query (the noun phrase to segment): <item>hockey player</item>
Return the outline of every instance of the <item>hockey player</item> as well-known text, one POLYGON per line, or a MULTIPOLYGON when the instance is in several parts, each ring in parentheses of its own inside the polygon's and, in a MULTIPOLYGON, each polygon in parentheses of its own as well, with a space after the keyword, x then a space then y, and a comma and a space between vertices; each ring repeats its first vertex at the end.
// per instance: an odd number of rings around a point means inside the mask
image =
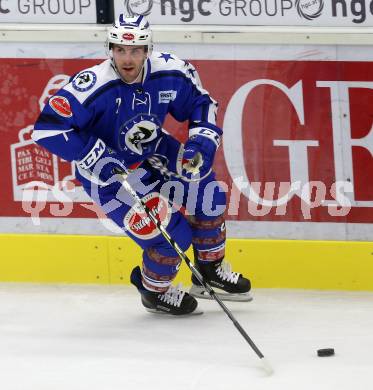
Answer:
POLYGON ((197 302, 194 296, 206 297, 204 290, 193 277, 190 294, 171 284, 178 271, 181 259, 123 189, 115 174, 119 171, 128 173, 127 178, 140 196, 183 250, 193 245, 197 267, 208 282, 223 291, 223 299, 238 300, 249 300, 250 281, 232 270, 224 258, 226 232, 223 214, 226 202, 225 195, 217 185, 211 187, 215 177, 211 170, 216 150, 219 146, 222 130, 215 124, 217 104, 202 87, 196 69, 187 61, 181 60, 171 53, 152 52, 152 32, 145 17, 138 15, 131 17, 120 15, 108 32, 107 42, 108 60, 80 72, 49 100, 35 124, 32 137, 36 142, 62 158, 76 163, 76 177, 93 200, 103 208, 107 215, 131 237, 143 250, 142 268, 137 267, 132 271, 131 280, 140 293, 143 305, 150 311, 179 315, 196 312, 197 302), (189 138, 184 146, 161 127, 168 113, 179 121, 189 120, 189 138), (180 198, 162 195, 170 183, 184 192, 180 198), (204 201, 209 193, 212 213, 205 210, 204 201), (214 191, 206 191, 208 184, 214 191))

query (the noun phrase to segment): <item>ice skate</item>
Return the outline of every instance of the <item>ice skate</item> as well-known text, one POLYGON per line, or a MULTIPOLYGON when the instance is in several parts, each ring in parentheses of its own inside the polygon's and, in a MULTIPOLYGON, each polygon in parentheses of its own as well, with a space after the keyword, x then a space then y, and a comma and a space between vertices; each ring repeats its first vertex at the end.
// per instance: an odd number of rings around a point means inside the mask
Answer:
POLYGON ((136 286, 141 295, 141 300, 143 305, 147 311, 154 313, 173 315, 177 316, 202 314, 203 312, 197 308, 198 304, 195 298, 185 291, 181 290, 181 284, 176 287, 172 286, 164 293, 150 291, 143 287, 140 267, 136 266, 131 273, 131 283, 136 286))
MULTIPOLYGON (((229 263, 223 260, 214 262, 204 263, 196 261, 195 265, 202 275, 204 279, 214 290, 221 300, 230 301, 247 302, 253 299, 250 293, 251 285, 250 281, 239 273, 232 271, 229 263)), ((212 299, 210 295, 198 281, 194 275, 192 275, 192 285, 189 294, 197 298, 208 299, 212 299)))

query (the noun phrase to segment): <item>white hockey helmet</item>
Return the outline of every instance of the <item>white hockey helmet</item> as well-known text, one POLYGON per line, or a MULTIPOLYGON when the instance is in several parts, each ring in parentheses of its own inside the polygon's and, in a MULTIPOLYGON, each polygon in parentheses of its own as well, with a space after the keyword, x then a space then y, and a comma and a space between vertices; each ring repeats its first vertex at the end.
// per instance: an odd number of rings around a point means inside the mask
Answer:
POLYGON ((110 50, 111 48, 111 44, 132 45, 142 45, 147 46, 148 52, 149 55, 152 48, 152 32, 148 21, 143 15, 139 15, 127 16, 121 13, 112 26, 108 29, 107 40, 107 44, 110 50))

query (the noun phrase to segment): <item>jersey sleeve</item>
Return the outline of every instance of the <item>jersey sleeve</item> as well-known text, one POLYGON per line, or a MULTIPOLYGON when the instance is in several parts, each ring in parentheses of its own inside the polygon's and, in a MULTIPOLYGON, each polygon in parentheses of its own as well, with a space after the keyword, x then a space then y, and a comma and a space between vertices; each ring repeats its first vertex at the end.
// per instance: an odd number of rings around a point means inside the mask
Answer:
POLYGON ((216 101, 209 95, 208 91, 203 88, 197 71, 192 64, 187 61, 182 61, 183 65, 180 69, 181 76, 179 79, 178 91, 176 97, 170 104, 170 113, 176 120, 181 121, 189 120, 189 127, 206 127, 221 135, 223 130, 216 126, 217 109, 218 105, 216 101))
POLYGON ((62 88, 55 95, 50 98, 36 121, 32 135, 33 140, 53 153, 68 161, 78 160, 83 150, 88 143, 90 137, 85 130, 88 126, 94 115, 91 109, 84 107, 72 94, 62 88))

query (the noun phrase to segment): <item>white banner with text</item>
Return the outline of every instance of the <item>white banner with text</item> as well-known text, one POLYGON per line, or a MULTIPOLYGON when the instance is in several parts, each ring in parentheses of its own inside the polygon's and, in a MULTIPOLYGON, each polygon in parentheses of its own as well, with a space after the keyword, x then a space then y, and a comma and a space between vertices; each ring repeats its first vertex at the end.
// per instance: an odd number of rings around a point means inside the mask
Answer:
POLYGON ((270 25, 305 26, 303 27, 322 26, 347 27, 352 26, 373 26, 373 0, 367 0, 161 0, 157 1, 149 0, 115 0, 115 15, 117 16, 121 13, 136 13, 148 16, 150 21, 154 24, 170 24, 174 25, 182 24, 219 25, 270 25))
POLYGON ((96 10, 96 0, 0 0, 0 23, 86 23, 96 23, 97 19, 96 10))

